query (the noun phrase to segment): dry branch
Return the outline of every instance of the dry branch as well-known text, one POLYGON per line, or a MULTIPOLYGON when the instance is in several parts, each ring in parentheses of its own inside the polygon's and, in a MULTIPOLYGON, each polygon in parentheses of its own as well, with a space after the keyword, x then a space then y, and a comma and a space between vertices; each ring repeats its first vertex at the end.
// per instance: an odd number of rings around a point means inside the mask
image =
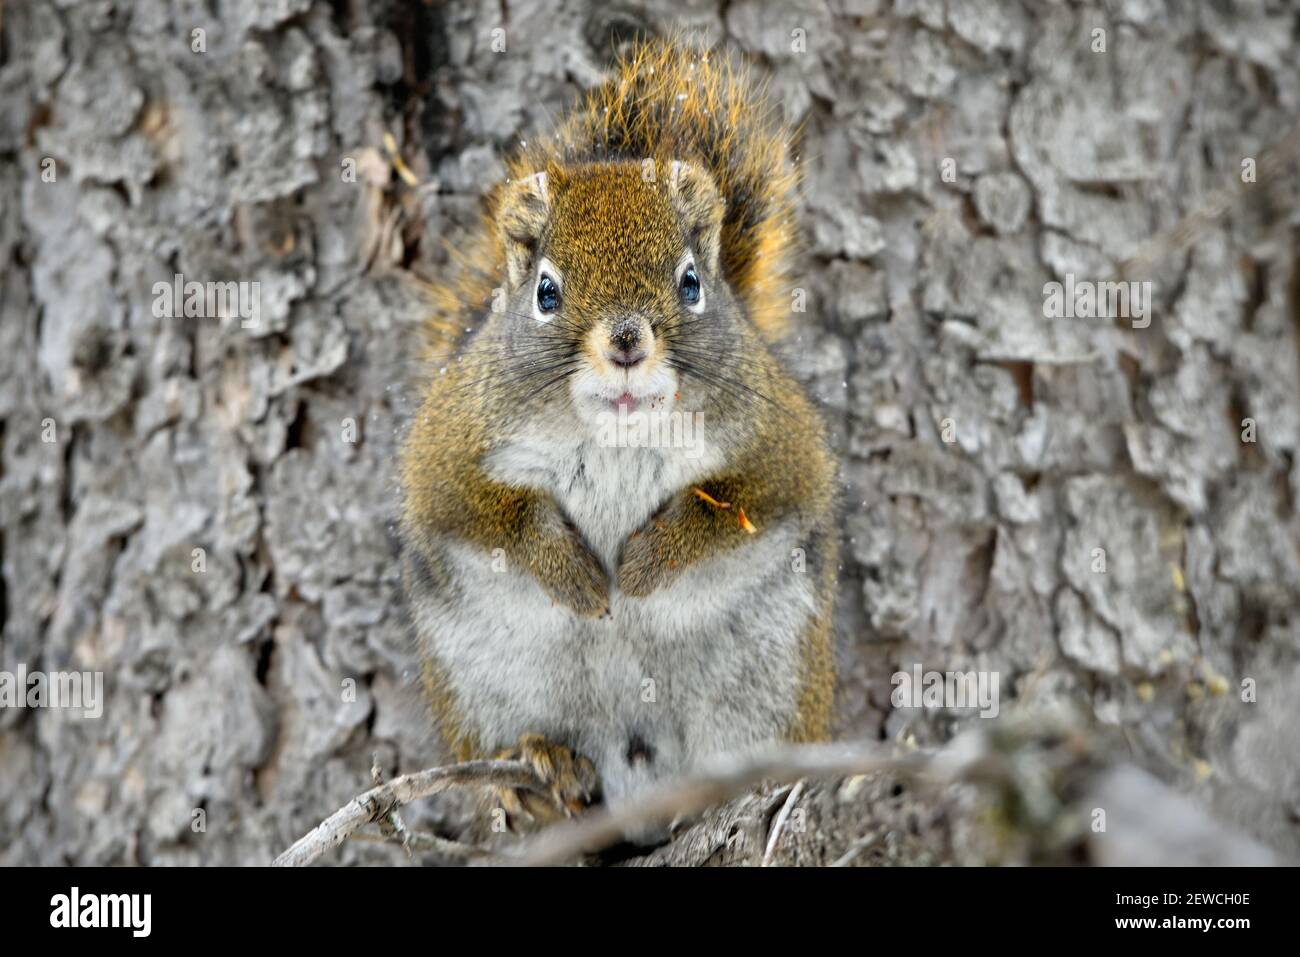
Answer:
POLYGON ((517 761, 478 760, 429 769, 403 776, 361 794, 328 818, 275 859, 272 866, 303 866, 312 862, 362 827, 385 818, 398 807, 458 786, 470 785, 542 789, 542 784, 528 765, 517 761))
POLYGON ((718 763, 712 771, 680 781, 666 783, 650 790, 642 797, 616 809, 598 808, 571 822, 554 826, 528 841, 517 857, 513 855, 506 860, 526 866, 559 865, 616 844, 627 834, 693 816, 744 793, 766 781, 792 781, 812 777, 839 777, 887 770, 919 775, 935 768, 935 754, 917 752, 901 756, 893 755, 890 749, 877 743, 785 746, 753 757, 729 759, 718 763))
MULTIPOLYGON (((931 765, 933 756, 919 753, 898 757, 875 743, 787 746, 760 755, 720 761, 711 772, 661 785, 640 798, 617 809, 598 808, 569 823, 554 826, 524 844, 520 851, 498 858, 484 851, 483 859, 496 863, 531 865, 559 865, 618 843, 626 834, 698 814, 754 788, 765 781, 793 781, 808 777, 841 776, 884 770, 920 773, 931 765)), ((368 790, 337 811, 275 859, 274 866, 302 866, 312 862, 369 823, 391 822, 393 812, 401 806, 463 784, 545 789, 526 763, 482 760, 422 770, 368 790)))
MULTIPOLYGON (((616 808, 597 807, 573 821, 552 826, 512 852, 473 854, 467 845, 458 857, 482 863, 540 866, 565 864, 617 844, 628 835, 692 817, 754 789, 763 782, 801 782, 804 778, 841 777, 884 771, 929 777, 940 783, 977 776, 971 771, 985 766, 988 753, 981 736, 971 733, 942 751, 899 755, 879 742, 782 746, 759 754, 722 758, 701 774, 659 785, 633 801, 616 808)), ((301 866, 311 862, 367 824, 387 821, 397 807, 460 785, 489 785, 546 790, 526 764, 510 761, 473 761, 405 775, 358 796, 275 859, 275 866, 301 866)), ((789 800, 769 840, 774 843, 791 805, 789 800)), ((801 792, 799 788, 790 793, 793 800, 801 792)))

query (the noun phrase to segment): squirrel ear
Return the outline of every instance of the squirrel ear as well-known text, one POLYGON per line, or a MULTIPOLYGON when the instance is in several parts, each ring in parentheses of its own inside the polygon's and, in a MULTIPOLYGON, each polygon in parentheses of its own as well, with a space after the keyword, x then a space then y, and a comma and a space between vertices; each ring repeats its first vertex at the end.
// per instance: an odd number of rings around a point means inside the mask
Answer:
POLYGON ((519 285, 530 273, 542 234, 551 210, 551 185, 546 170, 527 177, 513 180, 505 184, 497 205, 496 218, 506 255, 509 280, 512 285, 519 285))
POLYGON ((694 164, 673 161, 669 181, 669 192, 677 212, 683 222, 689 245, 709 273, 717 275, 719 262, 724 202, 712 179, 707 172, 694 164))

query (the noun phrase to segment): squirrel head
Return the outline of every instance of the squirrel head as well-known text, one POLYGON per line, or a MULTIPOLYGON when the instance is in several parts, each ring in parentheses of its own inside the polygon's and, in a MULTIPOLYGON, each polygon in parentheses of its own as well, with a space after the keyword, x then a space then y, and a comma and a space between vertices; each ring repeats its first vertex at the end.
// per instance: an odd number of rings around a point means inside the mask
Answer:
POLYGON ((722 275, 720 261, 724 202, 709 173, 692 163, 647 160, 564 165, 553 162, 531 176, 513 179, 498 195, 494 219, 505 254, 511 307, 501 319, 511 325, 510 348, 520 354, 555 360, 574 405, 588 414, 669 408, 682 387, 679 377, 698 372, 702 390, 721 367, 738 362, 740 310, 722 275))

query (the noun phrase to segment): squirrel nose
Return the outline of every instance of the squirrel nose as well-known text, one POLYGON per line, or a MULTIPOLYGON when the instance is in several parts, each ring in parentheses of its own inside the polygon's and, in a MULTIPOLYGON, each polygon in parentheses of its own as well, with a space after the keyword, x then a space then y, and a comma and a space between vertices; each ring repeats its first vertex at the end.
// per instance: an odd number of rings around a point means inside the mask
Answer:
POLYGON ((638 319, 628 318, 616 324, 610 335, 611 351, 607 354, 610 361, 624 368, 631 368, 646 358, 646 350, 640 347, 641 337, 641 325, 638 319))

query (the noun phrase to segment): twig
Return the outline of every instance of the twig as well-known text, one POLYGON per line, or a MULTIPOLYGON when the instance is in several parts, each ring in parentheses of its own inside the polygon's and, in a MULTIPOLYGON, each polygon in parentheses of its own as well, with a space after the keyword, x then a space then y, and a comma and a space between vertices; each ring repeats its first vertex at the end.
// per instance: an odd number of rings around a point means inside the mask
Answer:
POLYGON ((878 843, 880 839, 880 834, 873 832, 854 841, 847 851, 829 866, 834 867, 846 867, 866 850, 878 843))
POLYGON ((770 866, 774 851, 787 819, 803 792, 805 782, 801 780, 794 785, 775 820, 767 843, 762 862, 763 867, 770 866))
POLYGON ((527 764, 517 761, 478 760, 428 769, 393 779, 358 796, 328 818, 275 859, 272 866, 301 866, 311 863, 329 849, 337 846, 349 835, 366 825, 384 818, 396 808, 457 786, 480 785, 544 790, 544 786, 527 764))
MULTIPOLYGON (((384 838, 397 840, 406 852, 408 859, 412 857, 412 852, 410 844, 410 834, 396 808, 395 808, 378 820, 379 829, 384 838)), ((371 774, 373 787, 379 787, 384 783, 378 752, 374 752, 372 758, 371 774)))
POLYGON ((496 863, 505 863, 497 854, 485 848, 448 839, 426 832, 408 830, 406 838, 400 841, 380 835, 359 832, 348 835, 347 840, 366 843, 385 844, 398 843, 412 851, 424 853, 428 852, 437 853, 445 858, 461 862, 496 863))

